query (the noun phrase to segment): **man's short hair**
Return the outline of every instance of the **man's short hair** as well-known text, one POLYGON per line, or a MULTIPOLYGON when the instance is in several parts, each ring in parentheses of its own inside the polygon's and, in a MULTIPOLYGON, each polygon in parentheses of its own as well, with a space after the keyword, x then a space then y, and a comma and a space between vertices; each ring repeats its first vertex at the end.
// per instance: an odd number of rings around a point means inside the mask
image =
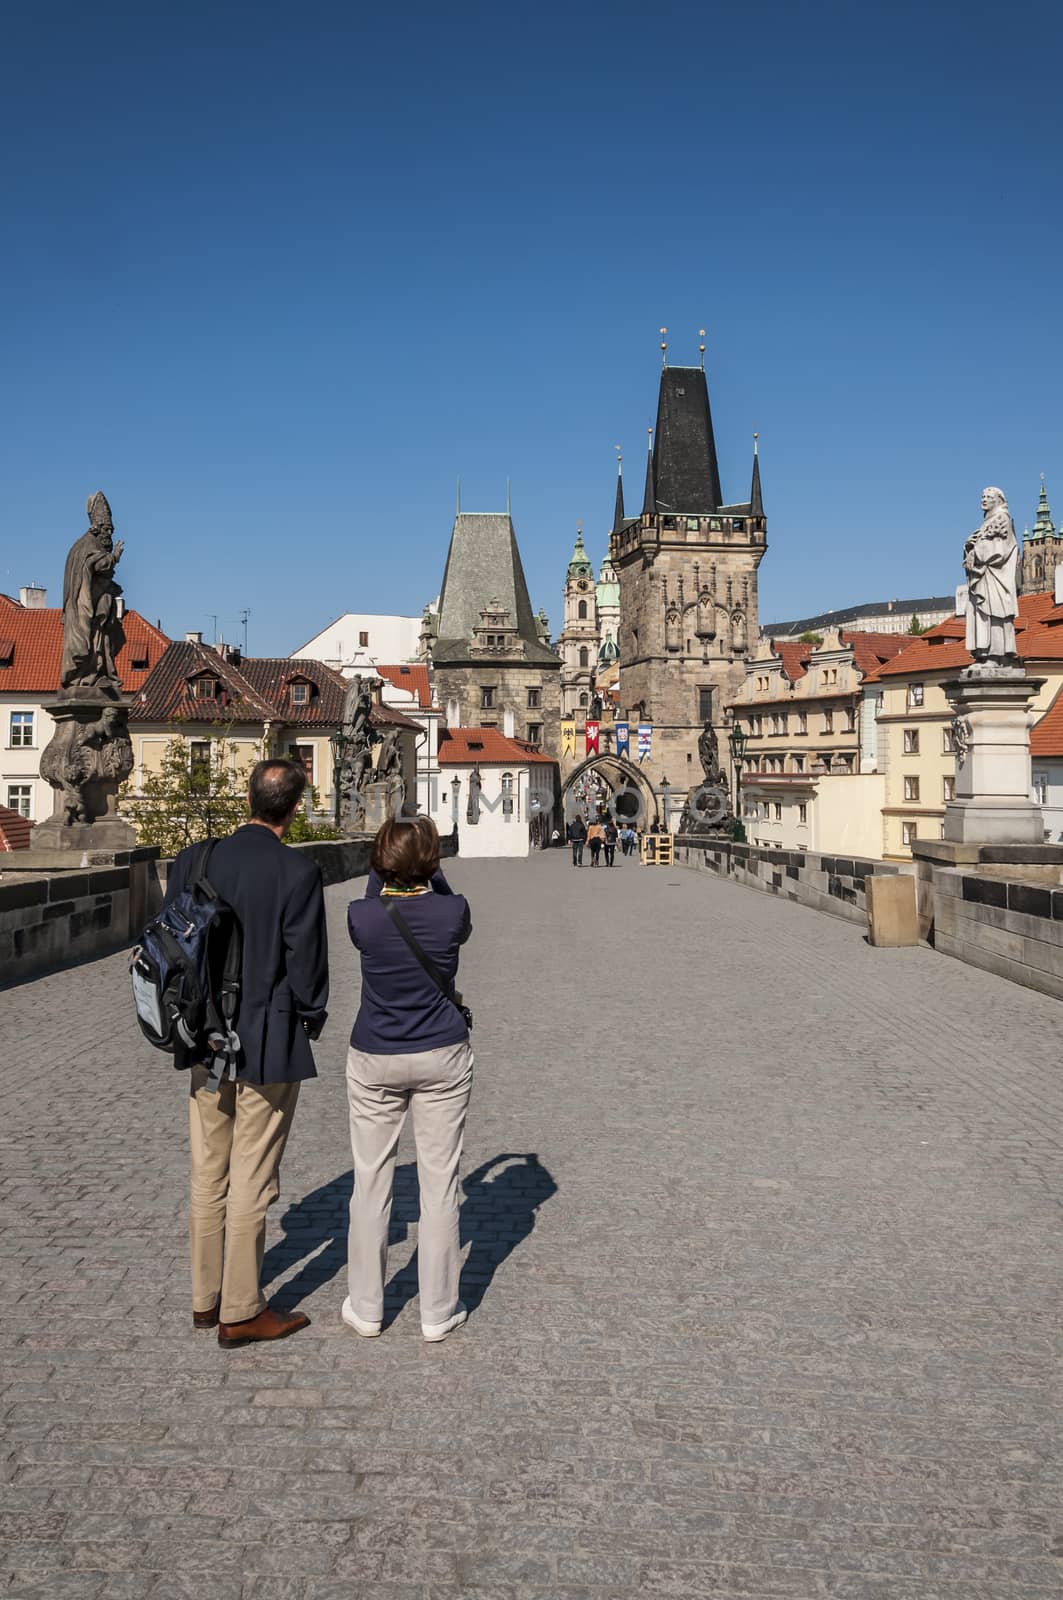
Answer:
POLYGON ((306 787, 306 775, 302 766, 291 760, 274 758, 259 761, 252 770, 249 785, 249 805, 252 818, 275 826, 285 822, 302 797, 306 787))
POLYGON ((440 842, 437 828, 433 820, 424 814, 408 819, 390 819, 382 825, 375 838, 371 864, 388 885, 408 887, 427 883, 440 866, 440 842))

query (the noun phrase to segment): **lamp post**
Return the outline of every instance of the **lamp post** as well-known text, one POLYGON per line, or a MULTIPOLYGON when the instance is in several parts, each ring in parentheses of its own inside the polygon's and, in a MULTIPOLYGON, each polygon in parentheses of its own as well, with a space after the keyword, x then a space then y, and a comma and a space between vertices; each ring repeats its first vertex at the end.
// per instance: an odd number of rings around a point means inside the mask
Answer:
POLYGON ((341 798, 342 782, 346 764, 347 750, 351 740, 344 727, 340 727, 330 735, 329 741, 332 753, 333 769, 334 813, 335 826, 339 830, 341 817, 341 798))
POLYGON ((746 836, 742 819, 741 796, 741 773, 747 741, 747 736, 743 730, 740 722, 737 717, 733 720, 728 741, 734 768, 735 817, 734 839, 738 842, 745 842, 746 836))
POLYGON ((671 786, 666 776, 662 776, 660 786, 663 804, 664 828, 665 833, 669 832, 669 812, 668 808, 669 792, 671 786))
POLYGON ((452 821, 455 827, 457 827, 459 816, 459 812, 460 780, 455 776, 452 780, 450 787, 451 791, 451 801, 452 821))

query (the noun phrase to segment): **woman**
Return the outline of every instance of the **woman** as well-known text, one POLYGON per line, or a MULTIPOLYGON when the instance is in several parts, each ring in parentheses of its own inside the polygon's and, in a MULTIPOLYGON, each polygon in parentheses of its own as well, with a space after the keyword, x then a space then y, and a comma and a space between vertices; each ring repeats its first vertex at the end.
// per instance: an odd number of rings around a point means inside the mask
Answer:
POLYGON ((604 852, 606 864, 610 868, 614 865, 615 853, 619 833, 613 818, 609 817, 605 822, 603 830, 604 840, 604 852))
POLYGON ((587 831, 587 843, 590 849, 592 867, 598 867, 605 831, 600 820, 596 818, 587 831))
POLYGON ((420 1214, 417 1255, 423 1339, 436 1343, 465 1322, 467 1312, 457 1297, 460 1268, 458 1170, 473 1069, 467 1018, 454 988, 460 948, 472 932, 470 912, 464 897, 453 893, 439 868, 439 835, 430 817, 386 821, 376 836, 365 898, 349 905, 349 934, 361 957, 362 995, 348 1053, 347 1081, 355 1180, 350 1209, 348 1293, 340 1315, 363 1337, 376 1337, 382 1330, 388 1235, 397 1144, 407 1110, 412 1108, 420 1192, 420 1214), (403 930, 437 971, 448 992, 444 994, 407 942, 403 930))

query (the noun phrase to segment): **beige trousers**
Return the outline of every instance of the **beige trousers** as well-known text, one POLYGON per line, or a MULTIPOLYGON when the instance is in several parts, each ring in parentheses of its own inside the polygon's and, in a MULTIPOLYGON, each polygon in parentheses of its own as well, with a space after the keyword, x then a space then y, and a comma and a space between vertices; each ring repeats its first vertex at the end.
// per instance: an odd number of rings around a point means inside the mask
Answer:
POLYGON ((357 1315, 367 1321, 382 1321, 389 1227, 397 1145, 408 1108, 412 1110, 420 1194, 417 1252, 421 1321, 427 1324, 443 1323, 457 1309, 460 1268, 459 1210, 460 1198, 458 1171, 473 1071, 473 1054, 468 1042, 433 1050, 403 1055, 373 1055, 349 1048, 347 1062, 347 1084, 355 1180, 350 1209, 348 1280, 351 1305, 357 1315))
POLYGON ((207 1067, 194 1067, 191 1074, 190 1115, 191 1171, 190 1226, 193 1310, 208 1311, 220 1302, 220 1321, 230 1323, 254 1318, 266 1305, 260 1286, 266 1211, 279 1195, 279 1170, 299 1092, 299 1083, 258 1086, 225 1081, 217 1094, 206 1090, 207 1067))

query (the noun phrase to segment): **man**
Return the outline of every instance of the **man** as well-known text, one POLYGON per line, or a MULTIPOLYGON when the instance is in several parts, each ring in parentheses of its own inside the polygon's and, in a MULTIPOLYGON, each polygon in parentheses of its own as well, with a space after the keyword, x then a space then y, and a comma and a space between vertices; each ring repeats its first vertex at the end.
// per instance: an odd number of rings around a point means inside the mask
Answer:
POLYGON ((572 863, 574 867, 582 867, 584 846, 587 838, 587 829, 581 816, 577 814, 567 825, 566 837, 572 848, 572 863))
MULTIPOLYGON (((317 1038, 326 1019, 329 984, 322 878, 317 864, 282 843, 299 808, 307 780, 302 767, 288 760, 260 760, 251 773, 249 792, 250 821, 214 847, 206 872, 212 887, 234 911, 243 932, 242 988, 236 1028, 241 1043, 236 1081, 224 1079, 216 1093, 207 1087, 208 1067, 180 1053, 175 1065, 191 1067, 190 1101, 191 1173, 190 1226, 194 1328, 218 1328, 218 1344, 225 1348, 286 1337, 309 1324, 306 1315, 285 1315, 267 1307, 260 1285, 266 1211, 279 1195, 279 1170, 302 1081, 317 1075, 309 1040, 317 1038)), ((180 852, 171 870, 167 899, 189 887, 194 848, 180 852)))

